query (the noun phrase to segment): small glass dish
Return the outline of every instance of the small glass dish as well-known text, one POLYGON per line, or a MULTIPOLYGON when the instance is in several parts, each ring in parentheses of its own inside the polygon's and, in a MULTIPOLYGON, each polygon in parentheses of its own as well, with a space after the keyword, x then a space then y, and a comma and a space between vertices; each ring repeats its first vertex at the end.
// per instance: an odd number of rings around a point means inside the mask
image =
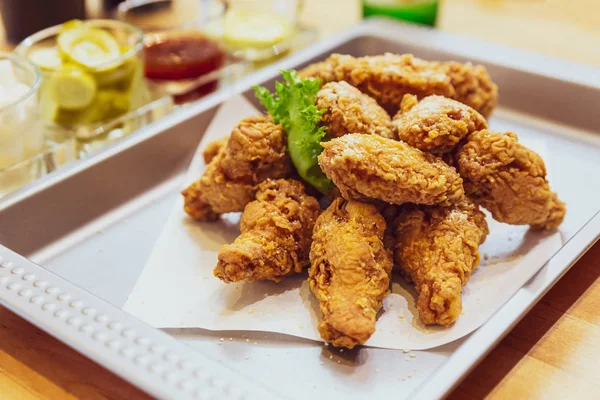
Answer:
POLYGON ((88 139, 99 126, 134 110, 149 102, 151 98, 144 77, 143 48, 143 33, 136 28, 120 21, 106 20, 89 20, 87 21, 72 21, 40 31, 26 39, 14 49, 16 53, 35 62, 42 71, 43 79, 39 92, 39 105, 42 118, 50 124, 65 130, 67 136, 69 132, 76 133, 77 137, 88 139))
POLYGON ((287 54, 312 42, 318 37, 315 30, 306 28, 298 23, 298 16, 304 4, 302 0, 290 0, 286 1, 272 0, 226 0, 227 9, 223 16, 211 20, 203 30, 206 35, 220 42, 237 57, 256 63, 255 67, 259 67, 263 64, 287 54))
POLYGON ((248 72, 247 62, 236 57, 228 51, 221 45, 198 31, 190 30, 176 30, 146 35, 145 41, 146 55, 146 77, 152 90, 158 90, 169 95, 173 96, 176 104, 185 104, 196 100, 210 93, 239 79, 248 72))
POLYGON ((0 169, 0 198, 21 187, 33 182, 37 179, 60 168, 65 165, 75 160, 89 157, 111 144, 125 137, 146 125, 158 120, 173 111, 173 99, 169 96, 163 96, 131 112, 99 126, 91 132, 86 130, 86 134, 91 134, 92 139, 88 140, 77 139, 74 135, 65 136, 65 131, 57 126, 47 125, 45 132, 45 142, 42 152, 21 161, 6 168, 0 169))

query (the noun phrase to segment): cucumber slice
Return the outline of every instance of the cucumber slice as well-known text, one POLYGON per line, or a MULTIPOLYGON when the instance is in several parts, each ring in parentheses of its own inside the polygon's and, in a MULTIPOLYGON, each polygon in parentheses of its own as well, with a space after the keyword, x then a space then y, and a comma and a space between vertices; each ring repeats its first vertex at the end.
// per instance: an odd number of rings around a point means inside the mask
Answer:
POLYGON ((94 99, 97 91, 96 82, 92 76, 81 69, 77 67, 68 65, 58 70, 50 77, 48 84, 48 93, 51 99, 61 108, 69 110, 80 110, 90 105, 94 99))
POLYGON ((40 69, 48 71, 54 70, 62 66, 62 60, 60 54, 56 48, 52 47, 53 48, 42 48, 34 50, 30 53, 28 57, 30 61, 37 65, 40 69))
MULTIPOLYGON (((57 46, 60 53, 70 60, 84 67, 94 69, 115 60, 118 60, 121 54, 120 47, 116 39, 109 33, 103 30, 85 25, 79 25, 69 29, 65 29, 57 36, 57 46)), ((110 64, 107 68, 116 68, 118 64, 114 65, 110 64)))

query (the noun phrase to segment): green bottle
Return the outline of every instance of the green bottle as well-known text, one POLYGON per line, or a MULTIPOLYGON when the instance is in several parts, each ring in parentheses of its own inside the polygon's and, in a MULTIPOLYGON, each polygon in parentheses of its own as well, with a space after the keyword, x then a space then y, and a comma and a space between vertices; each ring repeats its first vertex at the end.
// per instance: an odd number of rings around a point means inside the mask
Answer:
POLYGON ((426 25, 435 26, 439 0, 363 0, 363 13, 364 17, 377 15, 386 16, 426 25))

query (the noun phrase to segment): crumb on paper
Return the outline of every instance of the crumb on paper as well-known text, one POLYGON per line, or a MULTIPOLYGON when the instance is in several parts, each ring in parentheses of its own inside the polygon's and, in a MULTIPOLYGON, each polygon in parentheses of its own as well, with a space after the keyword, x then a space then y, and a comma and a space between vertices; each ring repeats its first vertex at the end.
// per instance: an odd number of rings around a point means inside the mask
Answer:
POLYGON ((320 365, 324 365, 324 362, 322 361, 320 361, 320 365))
POLYGON ((247 337, 246 342, 249 343, 249 339, 247 337))
POLYGON ((250 308, 248 311, 249 314, 252 314, 256 311, 255 310, 254 308, 250 308))
POLYGON ((410 358, 416 358, 416 354, 412 353, 410 354, 410 358))
POLYGON ((228 339, 231 341, 234 339, 231 337, 228 339))
POLYGON ((403 376, 402 381, 406 381, 407 379, 408 378, 404 377, 403 376))
POLYGON ((246 360, 249 360, 249 356, 244 356, 245 361, 246 360))
POLYGON ((222 342, 219 342, 216 344, 221 345, 222 345, 222 342))
POLYGON ((218 339, 221 341, 219 342, 222 342, 226 339, 223 338, 218 339))
POLYGON ((258 343, 256 341, 252 344, 257 345, 258 343))
POLYGON ((104 233, 104 230, 100 229, 96 231, 97 234, 101 234, 104 233))
POLYGON ((404 349, 403 350, 404 353, 408 353, 412 350, 406 348, 404 349))
POLYGON ((409 378, 412 378, 412 374, 409 374, 408 373, 407 378, 411 379, 409 378))
POLYGON ((404 314, 400 314, 399 317, 400 319, 404 319, 405 318, 404 314))

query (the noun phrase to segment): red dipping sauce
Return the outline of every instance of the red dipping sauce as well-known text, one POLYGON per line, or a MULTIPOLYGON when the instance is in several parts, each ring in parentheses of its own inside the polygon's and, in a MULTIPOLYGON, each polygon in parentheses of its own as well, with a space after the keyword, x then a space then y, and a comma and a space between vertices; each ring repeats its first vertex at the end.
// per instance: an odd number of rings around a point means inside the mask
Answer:
POLYGON ((193 79, 220 68, 225 63, 225 53, 217 43, 199 34, 164 35, 145 45, 145 73, 147 78, 161 80, 172 80, 193 79))

